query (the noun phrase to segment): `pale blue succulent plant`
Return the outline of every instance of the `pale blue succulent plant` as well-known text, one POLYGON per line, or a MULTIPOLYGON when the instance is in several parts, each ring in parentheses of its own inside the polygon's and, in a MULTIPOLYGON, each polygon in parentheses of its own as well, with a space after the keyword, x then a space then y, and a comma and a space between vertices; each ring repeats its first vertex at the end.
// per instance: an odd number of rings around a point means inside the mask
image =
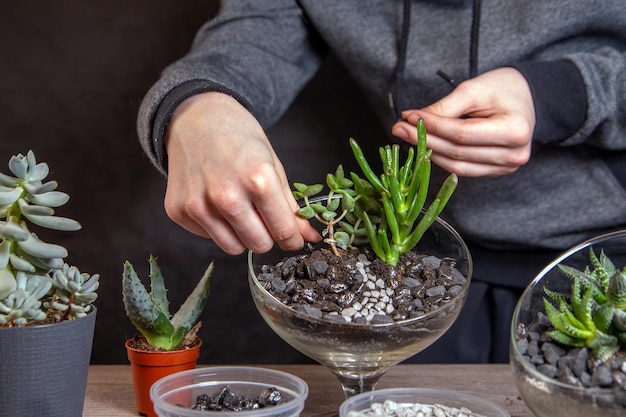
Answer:
POLYGON ((0 172, 0 325, 12 327, 42 322, 47 323, 77 318, 87 314, 92 310, 99 284, 99 275, 82 273, 75 267, 64 262, 69 253, 63 246, 43 241, 29 228, 29 224, 58 231, 78 231, 82 226, 75 220, 55 215, 55 209, 64 205, 70 198, 68 194, 57 190, 58 184, 55 180, 44 182, 49 173, 49 167, 45 162, 38 163, 32 150, 25 155, 19 154, 11 157, 8 164, 11 175, 0 172))

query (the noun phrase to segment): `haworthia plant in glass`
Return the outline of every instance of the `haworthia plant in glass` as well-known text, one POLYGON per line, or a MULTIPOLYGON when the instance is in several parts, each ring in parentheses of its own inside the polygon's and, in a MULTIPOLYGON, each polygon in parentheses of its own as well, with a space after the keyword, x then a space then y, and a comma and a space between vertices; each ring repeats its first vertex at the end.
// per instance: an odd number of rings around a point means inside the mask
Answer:
POLYGON ((404 164, 400 164, 399 145, 388 145, 379 149, 383 170, 381 174, 376 174, 369 164, 356 140, 350 138, 350 146, 365 179, 352 172, 347 178, 340 164, 334 174, 327 174, 326 184, 329 189, 326 200, 313 199, 325 189, 323 184, 306 185, 301 183, 294 183, 293 197, 303 200, 303 206, 297 211, 300 216, 308 219, 315 218, 326 226, 324 230, 325 240, 337 255, 337 247, 344 249, 368 242, 376 254, 382 261, 395 266, 401 255, 413 249, 420 241, 424 233, 441 213, 457 186, 458 180, 456 174, 449 174, 432 202, 426 208, 431 171, 430 158, 432 151, 426 148, 426 132, 423 119, 417 124, 418 138, 417 146, 410 148, 404 164))
POLYGON ((555 341, 571 347, 587 347, 591 349, 595 357, 601 360, 607 360, 618 351, 626 346, 626 266, 622 269, 617 268, 611 260, 602 251, 598 257, 590 247, 590 264, 583 271, 563 264, 558 265, 559 271, 572 281, 570 294, 561 294, 545 288, 544 308, 554 328, 548 335, 555 341))
POLYGON ((57 181, 44 181, 49 173, 49 166, 43 162, 37 163, 34 152, 30 151, 25 155, 19 154, 11 157, 8 164, 10 174, 0 173, 0 326, 11 327, 54 322, 81 317, 90 312, 97 297, 96 291, 99 285, 99 274, 80 273, 78 268, 64 262, 69 253, 63 246, 43 241, 30 229, 30 225, 60 231, 78 231, 82 226, 73 219, 55 216, 55 209, 64 205, 70 198, 68 194, 57 190, 57 181))
POLYGON ((174 315, 170 314, 169 303, 163 276, 155 258, 152 254, 149 259, 151 291, 149 292, 139 278, 131 262, 125 261, 122 284, 123 300, 127 315, 135 327, 152 347, 169 351, 176 350, 187 340, 194 338, 198 319, 207 302, 213 278, 213 263, 210 264, 192 292, 174 315))

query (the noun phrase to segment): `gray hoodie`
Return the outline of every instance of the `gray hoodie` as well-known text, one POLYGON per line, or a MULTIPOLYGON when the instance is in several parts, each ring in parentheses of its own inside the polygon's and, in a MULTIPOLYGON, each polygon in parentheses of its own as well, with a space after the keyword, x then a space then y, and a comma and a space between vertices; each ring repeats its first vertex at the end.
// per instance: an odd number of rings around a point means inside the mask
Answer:
POLYGON ((233 95, 256 116, 267 129, 282 115, 306 83, 310 80, 328 53, 335 54, 365 93, 384 125, 390 128, 400 110, 425 106, 448 94, 452 87, 438 72, 458 82, 480 73, 507 65, 519 69, 529 82, 535 102, 537 118, 531 160, 512 174, 495 178, 462 178, 443 216, 468 240, 488 248, 513 249, 541 248, 562 250, 591 236, 626 225, 626 2, 622 0, 464 0, 223 0, 220 14, 200 29, 190 53, 164 70, 161 78, 146 95, 139 114, 138 129, 142 145, 156 166, 165 174, 167 162, 162 143, 163 132, 175 107, 185 98, 203 91, 220 91, 233 95))

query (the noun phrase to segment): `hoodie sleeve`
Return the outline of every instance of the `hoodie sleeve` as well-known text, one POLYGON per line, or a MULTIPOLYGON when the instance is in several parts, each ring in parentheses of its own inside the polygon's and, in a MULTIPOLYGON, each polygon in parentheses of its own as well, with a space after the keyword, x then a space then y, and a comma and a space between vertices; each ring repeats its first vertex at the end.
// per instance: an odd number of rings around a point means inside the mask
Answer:
POLYGON ((514 65, 528 80, 535 103, 537 121, 533 140, 542 143, 557 143, 567 146, 585 143, 598 148, 612 150, 626 150, 626 78, 626 54, 615 48, 607 46, 594 51, 573 53, 564 56, 562 60, 543 62, 524 62, 514 65))
POLYGON ((266 2, 255 0, 224 0, 218 15, 199 30, 188 54, 165 69, 160 78, 145 95, 139 110, 137 126, 140 141, 144 150, 156 167, 165 175, 167 170, 167 160, 163 143, 163 135, 174 111, 181 102, 192 95, 210 91, 219 91, 233 96, 256 117, 265 129, 275 123, 318 69, 325 54, 325 47, 307 23, 297 3, 292 0, 266 2))

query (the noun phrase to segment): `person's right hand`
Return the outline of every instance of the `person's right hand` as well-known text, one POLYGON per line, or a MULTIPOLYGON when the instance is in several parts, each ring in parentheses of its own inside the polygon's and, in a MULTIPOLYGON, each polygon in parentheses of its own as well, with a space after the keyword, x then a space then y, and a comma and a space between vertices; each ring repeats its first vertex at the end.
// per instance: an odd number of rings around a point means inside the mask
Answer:
POLYGON ((167 129, 165 140, 168 157, 168 172, 165 209, 170 218, 187 230, 197 235, 212 239, 228 254, 236 255, 241 253, 247 248, 256 253, 262 253, 271 249, 275 240, 283 250, 296 250, 302 248, 305 241, 316 241, 321 238, 308 221, 295 215, 298 206, 292 195, 285 172, 260 124, 242 105, 230 96, 215 92, 198 94, 186 100, 177 108, 167 129))

